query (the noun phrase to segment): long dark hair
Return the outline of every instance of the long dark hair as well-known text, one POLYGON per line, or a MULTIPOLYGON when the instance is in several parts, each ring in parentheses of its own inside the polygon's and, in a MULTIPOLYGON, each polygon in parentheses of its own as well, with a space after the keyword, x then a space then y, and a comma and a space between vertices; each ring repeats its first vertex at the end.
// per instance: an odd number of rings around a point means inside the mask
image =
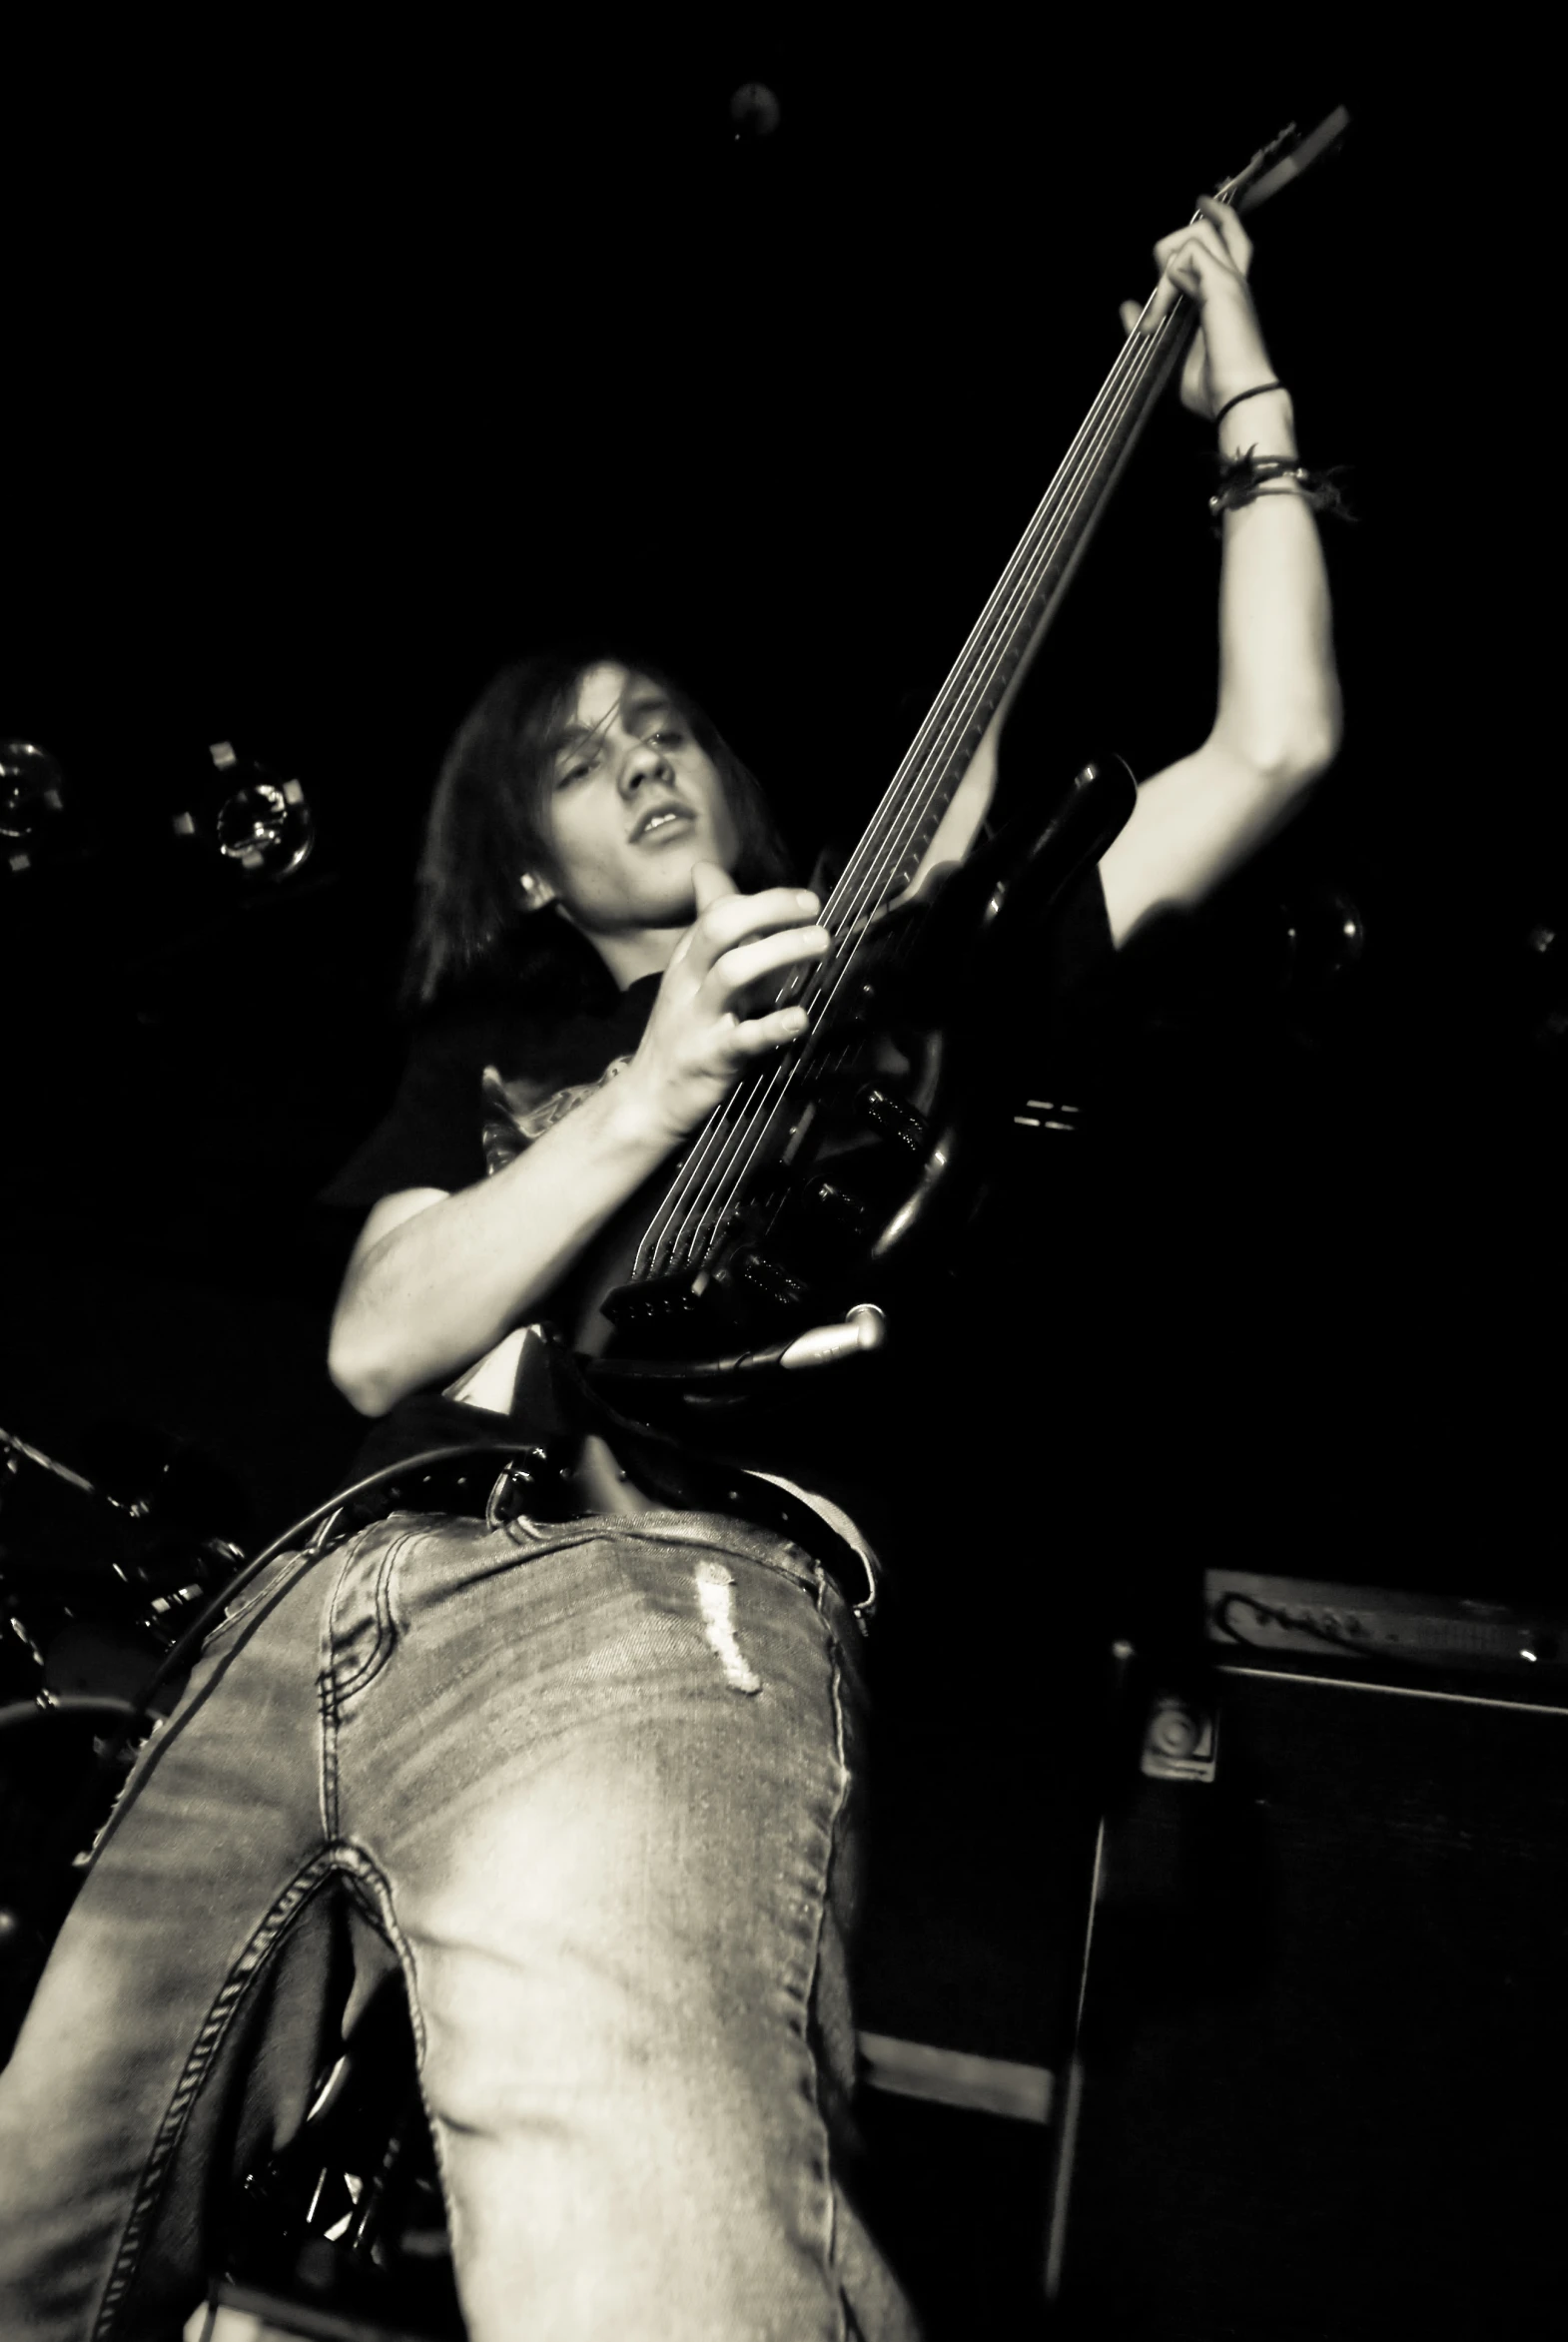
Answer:
POLYGON ((551 855, 540 818, 554 750, 583 673, 597 664, 615 663, 646 677, 666 694, 718 771, 741 845, 734 881, 745 892, 777 883, 786 876, 789 856, 758 783, 699 705, 656 663, 613 647, 569 645, 544 650, 502 668, 480 696, 450 743, 435 786, 417 870, 415 918, 402 989, 403 1004, 412 1009, 479 983, 523 984, 539 1007, 589 999, 613 986, 596 952, 567 922, 549 912, 526 912, 518 883, 523 870, 548 870, 551 855))

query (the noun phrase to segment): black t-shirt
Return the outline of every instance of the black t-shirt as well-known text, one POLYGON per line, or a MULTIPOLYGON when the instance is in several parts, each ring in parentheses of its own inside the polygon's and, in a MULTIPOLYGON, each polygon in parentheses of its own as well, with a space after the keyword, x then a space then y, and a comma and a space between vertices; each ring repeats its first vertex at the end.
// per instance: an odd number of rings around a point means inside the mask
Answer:
MULTIPOLYGON (((427 1011, 414 1030, 405 1070, 389 1114, 333 1179, 322 1200, 363 1214, 386 1195, 423 1186, 455 1192, 502 1167, 635 1052, 661 980, 650 975, 614 997, 568 1013, 540 1014, 522 994, 501 989, 427 1011)), ((1055 1041, 1068 1054, 1089 1028, 1114 954, 1098 872, 1091 870, 1060 905, 1044 937, 1039 1013, 1052 1021, 1055 1041)), ((788 1414, 745 1446, 745 1460, 826 1491, 875 1537, 880 1504, 852 1435, 856 1409, 828 1408, 809 1434, 788 1414)), ((487 1423, 469 1406, 431 1391, 413 1394, 377 1424, 357 1460, 356 1471, 370 1471, 427 1447, 483 1436, 487 1423)), ((567 1326, 577 1317, 582 1295, 570 1273, 535 1313, 567 1326)), ((654 1182, 653 1202, 663 1191, 663 1178, 654 1182)))
POLYGON ((526 997, 499 989, 427 1011, 416 1025, 401 1083, 387 1116, 333 1179, 322 1200, 368 1212, 383 1196, 422 1186, 457 1192, 499 1168, 566 1110, 583 1087, 596 1085, 609 1065, 635 1052, 661 980, 655 975, 641 979, 605 1005, 551 1016, 530 1009, 526 997))

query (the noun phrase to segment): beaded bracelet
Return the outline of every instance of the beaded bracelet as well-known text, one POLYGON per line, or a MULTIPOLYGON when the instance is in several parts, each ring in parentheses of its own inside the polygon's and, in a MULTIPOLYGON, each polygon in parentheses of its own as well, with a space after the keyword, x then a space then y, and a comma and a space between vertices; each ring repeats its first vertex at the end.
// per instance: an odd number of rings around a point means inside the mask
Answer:
POLYGON ((1290 457, 1260 456, 1251 448, 1233 458, 1217 457, 1220 485, 1207 501, 1217 534, 1221 531, 1223 514, 1266 494, 1292 493, 1302 496, 1314 510, 1348 520, 1354 520, 1336 483, 1345 467, 1336 466, 1324 471, 1313 471, 1290 457))

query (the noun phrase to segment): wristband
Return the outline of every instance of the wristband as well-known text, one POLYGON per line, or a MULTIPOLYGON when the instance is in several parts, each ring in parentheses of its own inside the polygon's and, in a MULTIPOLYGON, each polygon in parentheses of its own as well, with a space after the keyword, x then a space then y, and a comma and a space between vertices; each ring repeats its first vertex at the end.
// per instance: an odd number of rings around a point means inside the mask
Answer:
POLYGON ((1276 381, 1270 380, 1236 394, 1226 401, 1215 413, 1212 419, 1216 426, 1233 407, 1254 396, 1277 390, 1283 391, 1287 388, 1276 381))
POLYGON ((1258 455, 1253 448, 1233 458, 1218 457, 1219 487, 1207 500, 1217 534, 1221 531, 1223 514, 1266 494, 1292 493, 1302 496, 1314 510, 1352 521, 1355 516, 1348 508, 1337 484, 1344 467, 1336 466, 1320 472, 1308 468, 1291 457, 1258 455))

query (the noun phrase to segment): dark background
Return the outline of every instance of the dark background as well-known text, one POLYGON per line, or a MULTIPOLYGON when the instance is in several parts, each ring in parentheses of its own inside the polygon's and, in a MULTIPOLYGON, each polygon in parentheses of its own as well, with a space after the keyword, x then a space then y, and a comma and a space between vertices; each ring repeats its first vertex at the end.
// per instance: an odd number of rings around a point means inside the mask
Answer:
MULTIPOLYGON (((1351 1567, 1480 1589, 1530 1572, 1556 1248, 1551 1137, 1562 1070, 1562 890, 1554 794, 1518 696, 1524 660, 1471 516, 1511 502, 1507 480, 1463 464, 1479 387, 1464 307, 1505 216, 1471 175, 1507 126, 1464 60, 1382 59, 1345 40, 1309 55, 1209 58, 1186 31, 1060 51, 981 16, 941 47, 887 49, 769 27, 653 50, 604 34, 529 55, 466 35, 337 46, 243 16, 209 53, 122 42, 14 60, 28 97, 12 167, 11 462, 0 732, 51 748, 74 794, 67 856, 7 882, 10 1303, 1 1421, 69 1458, 91 1420, 133 1414, 203 1445, 245 1484, 258 1533, 320 1499, 356 1429, 321 1374, 322 1325, 348 1238, 309 1199, 387 1102, 402 1043, 391 1009, 420 815, 445 738, 499 660, 566 628, 632 632, 686 675, 781 801, 802 852, 861 825, 1117 349, 1117 302, 1148 289, 1151 243, 1275 129, 1351 105, 1343 154, 1256 218, 1258 303, 1310 459, 1349 463, 1358 524, 1327 530, 1348 721, 1343 756, 1302 818, 1221 896, 1173 965, 1123 1075, 1100 1221, 1077 1233, 1038 1209, 1018 1333, 1053 1323, 1052 1264, 1093 1248, 1122 1487, 1143 1486, 1153 1535, 1195 1504, 1239 1542, 1332 1535, 1351 1567), (174 811, 216 806, 207 744, 222 738, 304 783, 320 832, 314 858, 284 886, 252 883, 168 830, 174 811), (779 93, 777 133, 736 139, 728 97, 753 77, 779 93), (1365 929, 1364 953, 1335 970, 1340 894, 1365 929)), ((1172 400, 1152 427, 1043 657, 1008 744, 1009 801, 1113 747, 1146 775, 1200 740, 1212 709, 1215 553, 1203 508, 1210 434, 1172 400)), ((1018 1021, 1020 1095, 1035 1077, 1027 1015, 1018 1021)))
MULTIPOLYGON (((1152 244, 1284 123, 1351 107, 1344 152, 1257 217, 1254 286, 1309 461, 1346 463, 1356 525, 1325 528, 1347 718, 1343 754, 1303 815, 1162 953, 1085 1096, 1099 1135, 1070 1167, 1020 1135, 958 1290, 920 1331, 915 1378, 872 1425, 905 1505, 883 1646, 885 1830, 866 2021, 1002 2056, 1046 2059, 1071 1883, 1046 1873, 1085 1778, 1084 1652, 1108 1628, 1172 1635, 1209 1559, 1547 1607, 1558 1601, 1565 890, 1546 663, 1508 596, 1558 466, 1523 408, 1545 296, 1518 263, 1530 108, 1474 55, 1378 51, 1315 18, 1265 54, 1240 24, 1021 31, 984 11, 901 49, 749 19, 730 37, 636 45, 616 30, 331 34, 231 11, 219 45, 125 32, 12 51, 2 736, 46 745, 65 769, 69 811, 28 872, 0 871, 6 1001, 2 1424, 81 1469, 177 1446, 221 1476, 220 1526, 251 1548, 330 1493, 361 1434, 323 1372, 326 1319, 352 1233, 313 1197, 389 1102, 404 1044, 393 1001, 420 817, 449 732, 502 659, 562 631, 629 632, 687 678, 777 797, 802 856, 861 827, 1117 351, 1119 302, 1149 290, 1152 244), (218 804, 208 747, 220 739, 304 784, 318 829, 312 859, 283 885, 247 880, 169 822, 218 804), (735 137, 729 95, 757 78, 782 102, 773 136, 735 137)), ((1044 652, 1007 743, 1005 808, 1112 748, 1148 775, 1201 740, 1213 709, 1216 551, 1204 508, 1212 433, 1171 401, 1155 420, 1044 652)), ((1050 1077, 1028 1002, 1006 1002, 1019 1102, 1050 1077)), ((26 1575, 29 1512, 14 1508, 5 1565, 26 1575)))

